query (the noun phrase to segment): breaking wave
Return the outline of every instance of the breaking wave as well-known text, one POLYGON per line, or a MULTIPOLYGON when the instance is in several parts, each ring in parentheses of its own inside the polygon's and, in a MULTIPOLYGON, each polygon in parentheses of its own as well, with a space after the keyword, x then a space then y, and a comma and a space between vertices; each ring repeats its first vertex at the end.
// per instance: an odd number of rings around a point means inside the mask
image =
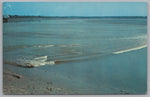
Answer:
POLYGON ((19 59, 19 60, 18 62, 14 62, 4 61, 4 64, 8 64, 20 67, 27 68, 31 68, 47 65, 58 65, 65 62, 80 61, 92 59, 97 58, 101 56, 102 57, 110 55, 119 54, 132 51, 141 49, 147 47, 147 45, 143 45, 141 46, 129 49, 118 51, 110 53, 105 54, 101 53, 96 53, 84 55, 72 56, 72 60, 71 58, 67 60, 64 60, 62 57, 62 60, 58 60, 48 61, 51 60, 47 57, 49 56, 42 56, 33 58, 29 60, 30 59, 19 59))
POLYGON ((147 45, 144 45, 134 48, 124 50, 113 52, 113 54, 119 54, 132 51, 141 49, 147 47, 147 45))

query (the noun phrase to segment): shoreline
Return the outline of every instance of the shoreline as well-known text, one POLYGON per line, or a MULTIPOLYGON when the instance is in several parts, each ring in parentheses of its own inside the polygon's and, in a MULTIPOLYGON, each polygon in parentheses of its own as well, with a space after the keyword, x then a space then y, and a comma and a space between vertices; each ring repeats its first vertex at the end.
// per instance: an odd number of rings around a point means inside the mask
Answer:
POLYGON ((139 49, 138 50, 120 54, 110 56, 96 60, 93 59, 86 62, 88 64, 83 64, 83 62, 78 62, 62 63, 61 65, 45 66, 35 68, 27 69, 13 66, 5 64, 3 68, 4 72, 8 71, 12 73, 18 74, 24 76, 21 79, 15 78, 10 75, 4 74, 3 79, 4 89, 3 87, 4 94, 25 94, 29 95, 36 94, 68 94, 137 94, 135 93, 145 94, 146 92, 145 84, 143 88, 145 90, 141 90, 141 88, 137 88, 136 92, 133 88, 136 87, 142 87, 139 83, 147 84, 146 83, 144 79, 144 83, 141 78, 146 77, 146 70, 145 72, 147 65, 145 62, 147 56, 145 55, 147 51, 147 48, 139 49), (136 82, 136 86, 132 82, 135 79, 131 76, 133 76, 140 80, 136 82), (126 60, 129 60, 130 58, 131 63, 127 61, 128 65, 123 65, 126 60), (134 70, 138 71, 137 73, 129 74, 128 72, 136 71, 134 70), (143 61, 145 65, 141 68, 140 63, 143 63, 143 61), (113 69, 112 70, 114 71, 109 71, 109 74, 108 71, 108 67, 113 69), (126 86, 126 84, 130 84, 129 90, 126 86), (121 61, 122 65, 121 67, 118 67, 121 61), (123 81, 123 80, 125 77, 127 82, 123 81), (134 63, 132 62, 137 63, 131 65, 129 64, 134 63), (97 78, 98 76, 100 77, 101 75, 101 79, 97 78), (125 69, 125 70, 119 70, 123 68, 125 69), (120 79, 122 81, 116 82, 120 79), (72 70, 76 70, 76 74, 75 75, 75 71, 72 70), (110 79, 113 82, 109 82, 110 79), (87 80, 88 76, 90 79, 87 80), (116 60, 114 62, 114 59, 118 59, 116 60), (129 71, 127 72, 124 71, 127 70, 129 71), (118 74, 123 74, 119 76, 118 74), (110 84, 114 83, 114 85, 110 84), (90 72, 86 72, 89 71, 90 69, 90 72), (143 53, 142 55, 140 54, 143 53), (113 63, 113 68, 112 66, 113 63), (135 65, 137 66, 132 66, 135 65), (110 73, 113 72, 112 74, 110 73))

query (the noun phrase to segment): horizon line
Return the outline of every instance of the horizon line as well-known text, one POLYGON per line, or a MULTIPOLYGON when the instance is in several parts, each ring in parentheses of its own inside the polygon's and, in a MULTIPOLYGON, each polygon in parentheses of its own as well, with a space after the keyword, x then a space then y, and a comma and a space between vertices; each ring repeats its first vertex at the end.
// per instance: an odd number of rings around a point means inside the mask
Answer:
POLYGON ((36 15, 3 15, 4 18, 5 16, 12 17, 148 17, 146 16, 42 16, 38 15, 40 16, 36 15))

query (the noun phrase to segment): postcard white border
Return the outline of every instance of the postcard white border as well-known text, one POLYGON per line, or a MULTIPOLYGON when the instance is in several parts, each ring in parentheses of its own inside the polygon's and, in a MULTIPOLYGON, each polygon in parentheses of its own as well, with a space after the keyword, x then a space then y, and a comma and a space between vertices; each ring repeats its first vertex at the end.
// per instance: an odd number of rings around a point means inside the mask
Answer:
POLYGON ((38 96, 42 97, 45 96, 57 97, 59 96, 64 97, 68 96, 68 97, 72 96, 76 96, 80 97, 80 96, 84 97, 88 96, 89 97, 97 96, 104 97, 121 97, 119 96, 124 97, 150 97, 150 41, 149 43, 150 39, 150 0, 0 0, 0 97, 7 96, 15 97, 16 96, 22 97, 29 96, 35 97, 38 96), (3 95, 3 87, 2 78, 3 80, 2 75, 2 65, 3 67, 2 60, 3 62, 2 57, 2 53, 3 55, 2 49, 3 45, 2 47, 2 37, 3 39, 2 32, 2 3, 4 2, 147 2, 148 8, 147 7, 148 15, 147 14, 148 21, 147 19, 148 23, 147 27, 148 31, 147 29, 148 41, 148 55, 147 59, 148 63, 147 61, 148 65, 147 64, 148 68, 148 73, 147 71, 148 83, 147 94, 143 95, 3 95))

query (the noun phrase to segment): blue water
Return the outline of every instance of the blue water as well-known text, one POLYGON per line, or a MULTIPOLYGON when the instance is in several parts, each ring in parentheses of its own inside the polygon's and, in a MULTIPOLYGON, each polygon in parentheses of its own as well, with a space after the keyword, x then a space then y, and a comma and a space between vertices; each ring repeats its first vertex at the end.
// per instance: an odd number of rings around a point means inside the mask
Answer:
POLYGON ((56 65, 49 62, 54 62, 58 60, 62 61, 66 61, 66 63, 60 63, 60 65, 50 67, 52 68, 48 71, 64 71, 60 74, 65 75, 71 74, 69 75, 75 78, 74 81, 79 80, 83 83, 81 84, 75 84, 76 89, 82 88, 79 86, 85 87, 87 86, 91 88, 90 92, 86 94, 98 94, 121 93, 119 92, 128 93, 146 93, 146 67, 147 61, 146 48, 135 49, 137 48, 147 44, 147 18, 38 18, 34 19, 22 18, 17 18, 10 20, 10 22, 3 24, 3 52, 4 62, 15 63, 22 65, 27 65, 28 63, 41 66, 37 68, 43 69, 47 69, 50 65, 56 65), (127 50, 126 54, 122 53, 115 55, 114 52, 120 51, 124 51, 127 50), (100 89, 104 91, 96 91, 100 89), (112 89, 111 91, 111 87, 115 87, 112 89), (94 92, 91 92, 92 88, 94 92), (131 50, 129 49, 134 49, 133 51, 131 50), (117 92, 112 90, 117 90, 117 92))

